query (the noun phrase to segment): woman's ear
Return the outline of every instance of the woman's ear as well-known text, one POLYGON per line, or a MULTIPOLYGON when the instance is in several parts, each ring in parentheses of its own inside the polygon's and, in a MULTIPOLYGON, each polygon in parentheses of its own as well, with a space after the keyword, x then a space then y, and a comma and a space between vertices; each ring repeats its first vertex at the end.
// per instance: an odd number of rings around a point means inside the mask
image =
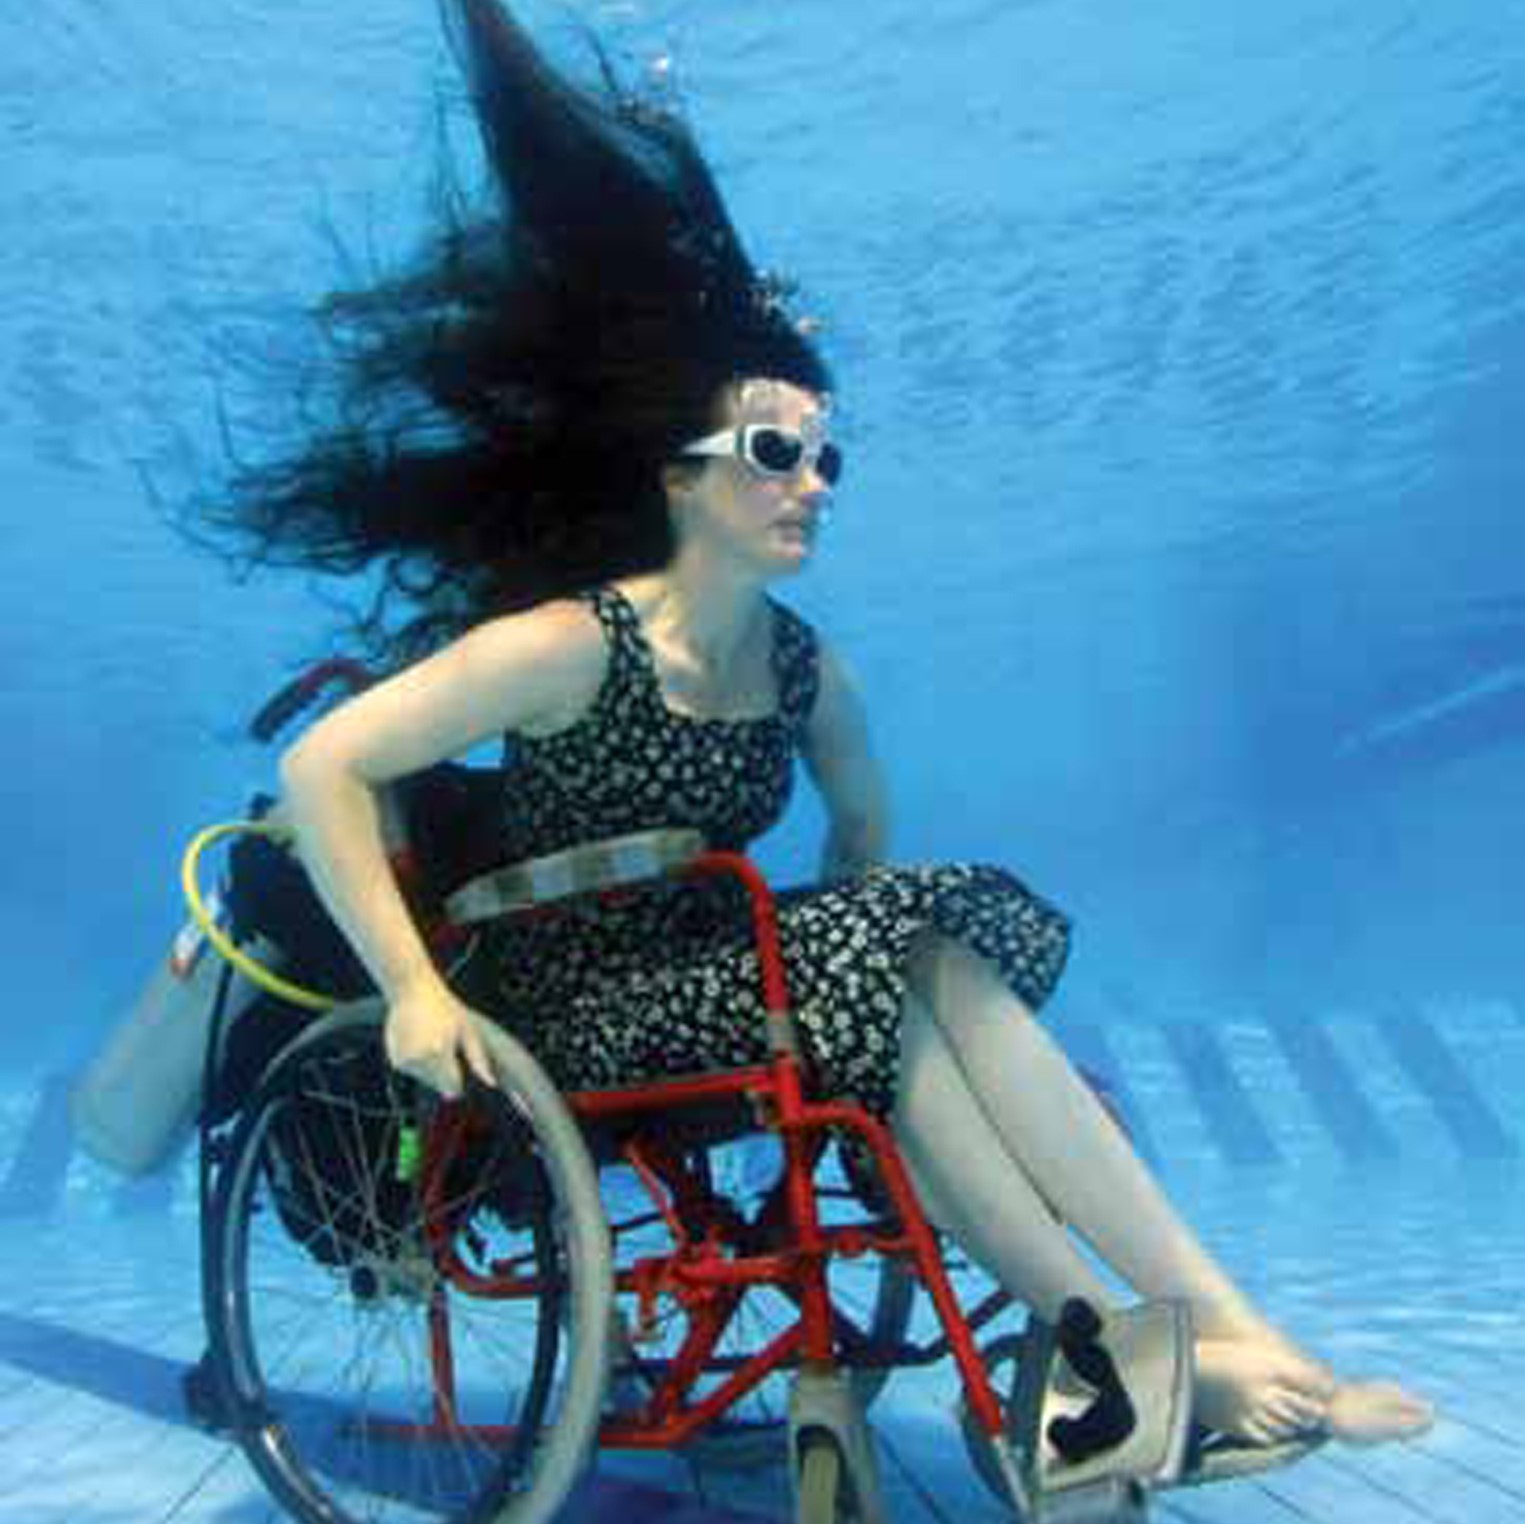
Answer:
POLYGON ((661 478, 664 490, 670 502, 678 502, 692 495, 703 468, 703 463, 688 462, 684 463, 669 463, 663 467, 661 478))

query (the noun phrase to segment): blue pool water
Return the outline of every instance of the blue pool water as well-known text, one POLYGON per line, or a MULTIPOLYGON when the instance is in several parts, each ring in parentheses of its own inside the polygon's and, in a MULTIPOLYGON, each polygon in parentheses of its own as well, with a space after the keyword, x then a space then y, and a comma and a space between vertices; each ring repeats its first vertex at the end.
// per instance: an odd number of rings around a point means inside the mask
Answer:
MULTIPOLYGON (((578 6, 633 70, 668 60, 753 256, 798 278, 837 372, 849 474, 814 566, 780 593, 832 636, 857 670, 894 802, 894 859, 1002 861, 1076 917, 1076 956, 1046 1019, 1075 1058, 1113 1081, 1144 1154, 1213 1251, 1275 1319, 1339 1368, 1402 1380, 1439 1404, 1438 1427, 1416 1444, 1323 1454, 1275 1476, 1161 1499, 1162 1517, 1228 1523, 1525 1520, 1524 1322, 1525 960, 1517 923, 1525 845, 1525 459, 1517 445, 1525 358, 1525 14, 1494 0, 1294 0, 1262 9, 1177 0, 1128 9, 1097 0, 844 0, 839 4, 602 0, 578 6)), ((0 928, 12 992, 0 1067, 0 1524, 257 1521, 270 1510, 238 1455, 185 1422, 178 1373, 200 1348, 192 1161, 129 1188, 73 1146, 61 1103, 180 925, 178 855, 195 828, 234 815, 275 763, 242 729, 269 691, 334 641, 336 586, 278 574, 239 584, 172 534, 157 509, 225 469, 220 413, 251 450, 291 403, 275 380, 302 357, 301 313, 340 277, 335 245, 380 260, 408 249, 427 204, 439 99, 454 87, 431 6, 394 0, 358 8, 171 1, 120 13, 75 0, 0 15, 1 527, 0 726, 12 742, 1 776, 0 928)), ((896 1379, 878 1421, 896 1520, 997 1518, 958 1444, 947 1371, 896 1379)), ((586 1517, 782 1516, 781 1472, 735 1475, 607 1456, 586 1517)), ((757 857, 783 883, 814 872, 823 815, 807 789, 757 857)), ((562 57, 579 56, 562 12, 538 2, 524 13, 562 57)))

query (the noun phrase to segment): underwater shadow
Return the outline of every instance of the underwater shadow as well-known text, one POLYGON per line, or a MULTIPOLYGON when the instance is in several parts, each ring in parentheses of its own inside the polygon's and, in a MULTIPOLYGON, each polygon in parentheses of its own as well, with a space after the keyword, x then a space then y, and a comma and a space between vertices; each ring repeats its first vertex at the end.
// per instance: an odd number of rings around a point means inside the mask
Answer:
POLYGON ((180 1390, 185 1362, 149 1352, 102 1335, 84 1333, 56 1323, 0 1312, 0 1364, 90 1395, 155 1419, 195 1428, 186 1411, 180 1390))

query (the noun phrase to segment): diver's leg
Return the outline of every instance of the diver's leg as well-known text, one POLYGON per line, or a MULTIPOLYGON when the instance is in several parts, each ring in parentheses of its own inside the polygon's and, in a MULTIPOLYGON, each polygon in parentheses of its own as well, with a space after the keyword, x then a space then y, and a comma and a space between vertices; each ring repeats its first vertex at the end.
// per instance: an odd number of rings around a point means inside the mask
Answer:
POLYGON ((1117 1303, 1007 1151, 969 1091, 966 1081, 926 1009, 910 996, 902 1029, 902 1056, 892 1130, 927 1217, 957 1240, 970 1257, 1014 1296, 1048 1322, 1056 1322, 1065 1299, 1081 1295, 1103 1310, 1117 1303))
MULTIPOLYGON (((902 1058, 892 1128, 928 1217, 953 1236, 967 1253, 1010 1292, 1048 1322, 1056 1321, 1066 1298, 1081 1295, 1104 1311, 1118 1302, 1092 1270, 987 1119, 924 1002, 908 992, 902 1031, 902 1058)), ((1324 1401, 1287 1376, 1286 1360, 1269 1360, 1262 1347, 1197 1339, 1195 1343, 1195 1414, 1207 1426, 1258 1442, 1267 1442, 1323 1421, 1324 1401)))
POLYGON ((1144 1297, 1181 1297, 1191 1305, 1198 1336, 1198 1364, 1210 1388, 1208 1406, 1228 1420, 1214 1425, 1252 1434, 1289 1406, 1282 1395, 1326 1406, 1337 1434, 1358 1443, 1413 1435, 1430 1425, 1432 1410, 1390 1383, 1336 1384, 1332 1373, 1269 1323, 1207 1253, 1068 1058, 987 961, 950 938, 930 934, 915 947, 909 972, 910 995, 929 1011, 981 1112, 1027 1180, 1120 1276, 1144 1297))
POLYGON ((987 961, 947 937, 926 936, 915 946, 909 970, 909 986, 930 1010, 967 1083, 1011 1157, 1018 1161, 1033 1185, 1128 1283, 1147 1298, 1180 1297, 1190 1301, 1197 1329, 1205 1335, 1262 1332, 1270 1328, 1181 1220, 1138 1155, 1064 1052, 987 961))

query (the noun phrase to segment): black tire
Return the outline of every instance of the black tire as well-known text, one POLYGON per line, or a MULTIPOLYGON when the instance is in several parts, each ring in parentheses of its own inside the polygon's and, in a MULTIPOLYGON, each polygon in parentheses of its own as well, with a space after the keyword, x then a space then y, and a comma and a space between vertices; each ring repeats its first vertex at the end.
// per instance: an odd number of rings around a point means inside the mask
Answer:
POLYGON ((610 1292, 607 1230, 581 1135, 553 1087, 513 1039, 482 1025, 500 1088, 478 1087, 463 1105, 445 1108, 386 1064, 377 1002, 367 1000, 319 1021, 270 1065, 235 1129, 207 1225, 207 1310, 212 1368, 239 1441, 269 1490, 298 1519, 317 1524, 469 1520, 473 1524, 532 1524, 550 1517, 574 1482, 595 1439, 606 1371, 610 1292), (455 1423, 440 1423, 439 1331, 448 1322, 455 1423), (523 1290, 494 1298, 476 1293, 510 1264, 523 1290), (459 1137, 447 1130, 447 1118, 470 1123, 459 1137))

